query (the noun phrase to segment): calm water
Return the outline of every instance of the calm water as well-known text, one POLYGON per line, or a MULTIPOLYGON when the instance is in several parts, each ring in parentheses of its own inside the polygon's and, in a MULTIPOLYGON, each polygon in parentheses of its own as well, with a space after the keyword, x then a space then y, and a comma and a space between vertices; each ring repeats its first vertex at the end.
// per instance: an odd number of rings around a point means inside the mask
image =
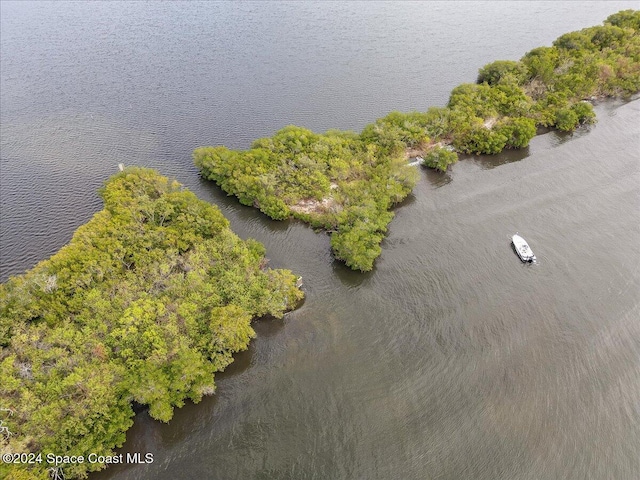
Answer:
POLYGON ((640 479, 640 101, 599 105, 597 126, 569 135, 548 134, 536 138, 528 149, 494 157, 469 157, 445 175, 425 171, 413 195, 398 209, 374 272, 357 274, 331 260, 328 237, 295 222, 273 222, 200 180, 189 156, 196 145, 221 144, 241 148, 291 122, 319 131, 331 128, 358 128, 393 109, 409 110, 444 104, 452 86, 474 80, 478 67, 497 58, 517 59, 534 46, 547 45, 561 33, 597 24, 619 9, 637 7, 636 2, 396 3, 40 3, 1 3, 0 279, 20 273, 56 251, 102 206, 95 192, 120 162, 158 168, 220 207, 238 234, 265 242, 273 266, 290 268, 305 278, 306 303, 283 320, 256 322, 257 339, 218 380, 217 395, 178 410, 168 426, 139 414, 123 451, 154 452, 153 465, 113 467, 93 479, 528 479, 640 479), (538 266, 521 265, 508 243, 515 230, 526 236, 539 259, 538 266))

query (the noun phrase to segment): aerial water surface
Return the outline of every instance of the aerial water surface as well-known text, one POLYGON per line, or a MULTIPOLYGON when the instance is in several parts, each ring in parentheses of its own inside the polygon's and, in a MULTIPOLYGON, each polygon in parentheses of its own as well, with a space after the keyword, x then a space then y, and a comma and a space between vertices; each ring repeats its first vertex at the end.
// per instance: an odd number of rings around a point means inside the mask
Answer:
POLYGON ((240 149, 290 123, 321 131, 333 128, 356 130, 392 110, 421 110, 445 104, 453 86, 475 80, 478 68, 495 59, 517 59, 534 47, 548 45, 560 34, 598 24, 615 11, 637 7, 637 2, 481 2, 377 3, 293 2, 289 3, 109 2, 41 3, 1 2, 0 281, 22 272, 56 252, 102 206, 96 191, 121 163, 151 167, 178 179, 202 198, 218 205, 239 235, 264 242, 271 266, 288 268, 305 278, 306 302, 282 320, 256 321, 257 339, 217 381, 217 394, 178 410, 169 425, 152 420, 144 411, 138 415, 122 452, 152 452, 153 464, 113 466, 90 479, 484 479, 489 480, 640 479, 640 100, 603 102, 597 105, 598 124, 567 135, 549 133, 536 137, 528 148, 491 157, 466 157, 445 174, 424 170, 413 194, 398 208, 374 271, 367 274, 353 272, 331 258, 328 236, 297 222, 274 222, 199 178, 190 156, 196 146, 221 144, 240 149), (522 264, 508 243, 516 231, 526 239, 538 258, 537 265, 522 264))

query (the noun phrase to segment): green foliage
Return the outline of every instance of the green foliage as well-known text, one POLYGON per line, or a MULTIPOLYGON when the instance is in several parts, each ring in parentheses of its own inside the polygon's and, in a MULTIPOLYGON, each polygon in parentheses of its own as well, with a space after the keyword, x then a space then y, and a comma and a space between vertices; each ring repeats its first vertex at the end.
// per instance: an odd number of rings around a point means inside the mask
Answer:
POLYGON ((426 121, 425 129, 428 135, 433 139, 441 139, 449 137, 452 132, 452 120, 451 109, 444 107, 432 107, 425 113, 425 123, 426 121))
MULTIPOLYGON (((279 317, 302 297, 292 273, 285 270, 262 270, 264 247, 254 240, 244 242, 230 231, 229 225, 218 209, 151 170, 130 168, 110 179, 101 191, 105 208, 77 230, 69 244, 32 270, 0 286, 0 329, 3 347, 0 351, 0 406, 15 411, 6 420, 12 434, 6 449, 16 452, 54 452, 68 455, 111 454, 113 448, 122 445, 133 418, 132 401, 148 405, 151 417, 167 422, 187 398, 196 402, 214 390, 214 373, 232 362, 232 354, 245 349, 254 334, 250 324, 252 317, 268 315, 279 317)), ((67 478, 80 477, 102 465, 88 463, 64 466, 67 478)), ((7 476, 40 475, 46 467, 11 468, 7 476)))
POLYGON ((594 47, 599 50, 607 49, 616 49, 621 47, 625 42, 627 36, 625 30, 617 26, 606 25, 602 26, 598 26, 587 30, 592 38, 590 40, 594 47))
POLYGON ((359 205, 347 210, 343 210, 340 214, 338 231, 332 235, 331 242, 335 257, 343 261, 351 268, 363 271, 372 271, 374 261, 381 253, 380 243, 384 237, 387 225, 393 217, 392 213, 387 211, 379 205, 369 202, 363 199, 359 205))
POLYGON ((448 105, 450 109, 464 111, 470 116, 484 118, 497 115, 499 100, 497 97, 497 90, 485 84, 481 85, 473 84, 462 84, 454 88, 451 93, 448 105))
POLYGON ((594 97, 628 95, 640 91, 640 35, 637 28, 640 12, 628 10, 611 16, 605 24, 562 35, 549 47, 536 48, 526 54, 520 62, 499 61, 489 64, 480 70, 479 82, 485 84, 473 88, 467 84, 454 89, 448 106, 453 109, 465 109, 468 118, 461 117, 453 131, 453 143, 463 151, 474 153, 486 153, 498 151, 503 133, 508 136, 505 148, 517 148, 528 144, 533 131, 532 125, 522 123, 526 117, 539 125, 570 131, 585 123, 593 123, 595 116, 591 107, 581 100, 594 97), (498 130, 492 133, 484 131, 479 126, 480 121, 494 125, 490 130, 498 130), (514 118, 520 118, 515 129, 508 131, 514 124, 514 118), (501 119, 502 115, 511 119, 501 119))
POLYGON ((484 122, 478 117, 470 117, 472 121, 467 120, 460 122, 452 143, 458 151, 471 154, 496 154, 507 148, 521 148, 527 146, 536 133, 535 120, 525 117, 509 117, 497 115, 484 122))
POLYGON ((640 31, 640 11, 634 10, 628 9, 630 10, 624 10, 611 15, 605 20, 605 24, 608 24, 624 28, 630 28, 637 31, 640 31))
POLYGON ((374 124, 367 125, 363 130, 361 137, 366 143, 372 143, 386 147, 388 151, 393 151, 393 147, 400 145, 400 149, 407 147, 411 148, 423 145, 430 141, 426 129, 429 124, 429 118, 427 114, 418 112, 403 113, 395 111, 382 118, 377 120, 374 124))
POLYGON ((555 113, 555 117, 554 126, 561 131, 572 131, 580 125, 594 123, 595 121, 595 114, 592 105, 587 102, 581 102, 568 107, 558 108, 555 113))
POLYGON ((585 30, 577 31, 564 34, 554 41, 553 44, 556 48, 564 50, 584 51, 593 49, 595 47, 591 42, 591 38, 585 30))
POLYGON ((528 52, 522 60, 529 70, 529 77, 534 82, 526 86, 536 98, 547 93, 565 93, 568 103, 562 107, 569 108, 579 100, 593 96, 628 96, 640 90, 640 33, 637 27, 640 16, 640 12, 628 10, 610 16, 604 25, 587 28, 560 36, 551 48, 545 47, 528 52))
POLYGON ((575 129, 579 123, 578 115, 570 108, 562 108, 556 111, 555 124, 556 128, 562 131, 571 131, 575 129))
MULTIPOLYGON (((230 231, 228 222, 215 207, 199 200, 175 182, 146 169, 128 169, 112 178, 101 191, 105 208, 76 231, 69 245, 22 276, 14 277, 0 287, 0 404, 16 413, 3 421, 13 434, 4 448, 15 452, 53 451, 68 455, 107 454, 122 444, 133 417, 132 400, 148 405, 152 417, 168 422, 174 409, 214 391, 214 373, 227 367, 234 353, 246 348, 254 334, 250 322, 255 316, 281 316, 301 298, 294 275, 284 270, 263 270, 265 248, 254 240, 242 241, 230 231)), ((390 208, 410 193, 417 179, 416 169, 406 166, 408 150, 427 150, 425 165, 445 171, 457 158, 456 153, 436 145, 451 144, 460 152, 495 154, 506 148, 526 147, 540 125, 569 131, 596 120, 592 107, 584 98, 631 95, 640 91, 640 11, 626 10, 610 16, 603 25, 561 35, 550 47, 535 48, 518 62, 498 60, 481 68, 477 84, 463 84, 453 89, 447 107, 408 113, 393 112, 364 128, 361 134, 331 130, 322 135, 296 126, 285 127, 270 138, 257 139, 247 151, 233 151, 221 146, 196 148, 193 159, 203 175, 244 204, 256 207, 277 221, 292 216, 332 232, 331 243, 335 257, 357 270, 371 271, 392 215, 390 208)), ((43 469, 1 465, 0 475, 18 479, 47 476, 43 469)), ((68 477, 80 477, 102 465, 84 464, 64 467, 68 477)))
POLYGON ((520 62, 505 60, 498 60, 486 65, 480 69, 477 81, 478 84, 485 83, 489 85, 496 85, 502 82, 505 83, 511 83, 522 84, 525 80, 528 72, 526 66, 520 62))
POLYGON ((523 117, 505 117, 495 128, 502 134, 507 137, 506 148, 522 148, 528 146, 529 142, 536 134, 536 127, 534 119, 523 117))
POLYGON ((205 147, 194 150, 194 160, 204 177, 214 181, 229 193, 237 196, 242 203, 255 206, 271 218, 278 220, 294 216, 315 226, 333 230, 340 239, 332 241, 335 255, 354 269, 370 270, 381 250, 378 245, 391 217, 385 214, 391 206, 405 198, 411 191, 416 181, 415 169, 408 167, 403 157, 405 141, 412 142, 427 138, 421 123, 425 114, 392 114, 383 121, 366 129, 361 136, 346 132, 330 131, 323 135, 316 134, 306 129, 290 126, 278 131, 273 137, 256 140, 250 150, 233 152, 223 147, 205 147), (366 203, 374 206, 358 213, 364 225, 377 224, 376 229, 356 228, 362 234, 346 233, 354 228, 350 223, 352 213, 366 203), (386 220, 382 226, 378 225, 381 218, 386 220), (365 238, 368 231, 372 237, 365 238))
POLYGON ((269 197, 261 196, 262 200, 258 204, 260 210, 268 216, 275 220, 284 220, 290 216, 291 212, 285 202, 279 198, 275 197, 269 197))
POLYGON ((449 149, 440 147, 436 147, 429 151, 424 157, 424 165, 430 168, 437 169, 444 172, 448 169, 448 167, 458 161, 458 155, 453 151, 449 149))
POLYGON ((527 68, 529 73, 528 78, 530 80, 538 79, 545 84, 550 83, 554 76, 555 69, 557 68, 559 61, 559 53, 557 47, 538 47, 525 54, 521 61, 527 68))
POLYGON ((586 102, 581 102, 574 104, 571 108, 577 116, 579 124, 590 124, 595 123, 596 117, 593 107, 590 103, 586 102))
MULTIPOLYGON (((224 147, 206 147, 195 149, 194 160, 204 178, 215 181, 224 191, 237 196, 241 203, 255 206, 271 218, 279 220, 293 216, 314 226, 332 231, 332 246, 335 256, 354 269, 370 270, 380 251, 379 244, 386 228, 386 223, 379 228, 377 217, 387 218, 388 208, 408 195, 416 181, 415 171, 405 166, 408 157, 424 153, 426 166, 444 171, 458 159, 455 153, 436 146, 453 145, 457 151, 472 154, 496 154, 507 148, 525 148, 535 135, 537 125, 568 131, 595 120, 592 106, 582 101, 596 96, 624 96, 640 91, 640 35, 638 25, 640 12, 629 10, 610 16, 605 24, 561 35, 552 46, 533 49, 519 61, 497 60, 479 69, 478 84, 461 84, 452 90, 447 106, 430 108, 427 112, 392 112, 365 127, 359 136, 351 132, 330 131, 321 135, 299 127, 287 126, 272 137, 256 140, 248 151, 232 151, 224 147)), ((0 343, 6 329, 0 323, 0 343)))
POLYGON ((377 232, 366 224, 361 222, 349 229, 342 230, 332 235, 331 240, 331 245, 336 258, 344 261, 347 266, 355 270, 359 270, 364 272, 372 270, 374 261, 381 253, 381 248, 379 245, 385 234, 377 232))
POLYGON ((509 137, 503 132, 481 126, 477 126, 468 130, 454 139, 454 145, 457 150, 466 153, 493 154, 499 153, 506 147, 509 137))

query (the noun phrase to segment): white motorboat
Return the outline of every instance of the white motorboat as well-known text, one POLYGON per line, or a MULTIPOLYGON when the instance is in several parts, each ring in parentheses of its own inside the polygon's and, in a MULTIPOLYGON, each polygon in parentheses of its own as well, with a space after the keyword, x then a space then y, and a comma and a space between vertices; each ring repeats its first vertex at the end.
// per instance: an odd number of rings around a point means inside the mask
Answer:
POLYGON ((532 263, 536 262, 536 257, 527 243, 524 238, 520 236, 516 233, 512 238, 512 243, 514 247, 516 252, 520 258, 524 262, 532 263))

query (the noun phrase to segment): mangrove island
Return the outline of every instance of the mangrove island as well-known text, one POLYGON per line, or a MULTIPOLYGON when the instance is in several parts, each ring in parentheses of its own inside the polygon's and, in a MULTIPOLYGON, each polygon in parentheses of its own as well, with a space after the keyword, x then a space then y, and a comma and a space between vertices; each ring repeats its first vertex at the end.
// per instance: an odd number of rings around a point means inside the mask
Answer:
POLYGON ((286 126, 272 137, 255 140, 248 151, 235 151, 222 146, 197 148, 192 155, 204 178, 215 181, 227 194, 235 195, 242 204, 256 207, 272 219, 281 220, 293 217, 330 232, 333 254, 354 270, 370 271, 381 252, 380 244, 393 215, 390 208, 410 195, 418 176, 406 163, 410 157, 423 156, 425 166, 443 171, 458 160, 458 154, 497 154, 505 149, 526 147, 541 127, 569 131, 596 120, 591 101, 606 97, 627 97, 640 91, 640 11, 626 10, 609 16, 602 26, 596 26, 562 35, 549 47, 539 47, 525 54, 520 61, 495 61, 480 69, 477 83, 460 85, 452 90, 447 106, 430 108, 427 112, 394 112, 366 126, 360 134, 333 130, 321 135, 297 126, 286 126))
MULTIPOLYGON (((281 317, 303 298, 291 271, 265 268, 264 247, 255 240, 243 241, 233 233, 218 208, 196 198, 194 194, 150 169, 128 168, 110 179, 100 193, 105 207, 75 232, 69 244, 28 272, 0 285, 0 411, 7 452, 44 457, 41 452, 55 452, 59 455, 109 457, 125 440, 125 432, 133 425, 133 402, 148 406, 151 417, 168 423, 175 408, 214 392, 214 375, 233 361, 232 354, 245 349, 255 335, 250 323, 253 318, 267 316, 281 317)), ((0 463, 0 478, 49 478, 45 457, 40 462, 0 463)), ((83 477, 87 472, 105 467, 103 462, 64 464, 66 478, 83 477)))

